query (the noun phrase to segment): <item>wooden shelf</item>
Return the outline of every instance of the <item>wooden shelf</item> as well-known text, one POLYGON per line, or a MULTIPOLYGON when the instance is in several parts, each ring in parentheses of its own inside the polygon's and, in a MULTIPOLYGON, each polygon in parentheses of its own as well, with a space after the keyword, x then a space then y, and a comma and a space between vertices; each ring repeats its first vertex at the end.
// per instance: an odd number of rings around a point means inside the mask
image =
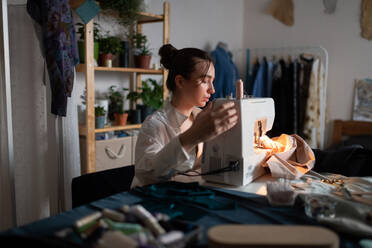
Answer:
MULTIPOLYGON (((101 129, 95 129, 95 110, 94 106, 95 98, 95 76, 97 71, 116 72, 130 73, 129 82, 130 91, 136 91, 142 84, 142 80, 143 74, 154 75, 162 75, 163 81, 163 97, 166 99, 168 92, 166 88, 166 79, 168 75, 168 71, 163 68, 157 70, 151 69, 116 67, 107 67, 95 66, 94 53, 94 21, 92 18, 85 26, 84 34, 85 40, 84 46, 86 53, 86 64, 79 64, 75 67, 77 72, 83 72, 85 77, 86 99, 86 124, 79 126, 79 134, 81 138, 85 138, 85 149, 86 153, 84 157, 81 170, 83 174, 96 171, 96 137, 96 133, 124 130, 135 129, 141 128, 141 124, 137 124, 121 126, 106 126, 101 129)), ((162 33, 163 45, 169 43, 169 2, 163 2, 163 13, 159 14, 154 14, 146 12, 139 12, 139 17, 136 23, 130 28, 141 34, 142 32, 142 24, 151 23, 161 23, 162 33)), ((117 16, 118 15, 117 11, 106 11, 108 15, 117 16)))
MULTIPOLYGON (((94 132, 97 133, 107 132, 114 131, 128 130, 133 129, 137 129, 141 128, 141 124, 127 124, 129 125, 119 126, 106 126, 103 128, 99 129, 95 129, 94 132)), ((86 126, 80 125, 79 126, 79 134, 85 136, 86 136, 86 126)))
MULTIPOLYGON (((94 70, 97 71, 107 71, 126 72, 130 72, 142 74, 162 74, 164 70, 160 69, 156 70, 152 69, 134 68, 122 67, 94 67, 94 70)), ((78 64, 76 67, 76 71, 79 72, 85 72, 85 64, 78 64)))
POLYGON ((138 24, 149 23, 162 22, 164 19, 164 15, 160 15, 144 12, 139 12, 138 24))
POLYGON ((120 67, 95 67, 95 71, 110 71, 127 72, 133 72, 143 74, 161 74, 164 72, 160 69, 158 70, 150 69, 134 68, 120 67))

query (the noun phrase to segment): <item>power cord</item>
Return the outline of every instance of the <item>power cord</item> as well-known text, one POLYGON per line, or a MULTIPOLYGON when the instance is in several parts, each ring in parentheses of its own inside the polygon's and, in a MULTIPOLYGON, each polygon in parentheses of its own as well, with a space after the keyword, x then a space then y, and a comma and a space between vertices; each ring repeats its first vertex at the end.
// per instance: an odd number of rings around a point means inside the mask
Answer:
POLYGON ((200 173, 200 172, 194 170, 190 170, 185 172, 180 172, 176 174, 178 175, 182 175, 192 177, 197 176, 201 176, 217 174, 222 173, 233 171, 239 171, 240 167, 239 165, 240 165, 239 160, 235 160, 237 161, 230 161, 229 165, 220 169, 209 171, 204 173, 200 173), (197 174, 193 175, 187 174, 191 172, 195 173, 197 174))

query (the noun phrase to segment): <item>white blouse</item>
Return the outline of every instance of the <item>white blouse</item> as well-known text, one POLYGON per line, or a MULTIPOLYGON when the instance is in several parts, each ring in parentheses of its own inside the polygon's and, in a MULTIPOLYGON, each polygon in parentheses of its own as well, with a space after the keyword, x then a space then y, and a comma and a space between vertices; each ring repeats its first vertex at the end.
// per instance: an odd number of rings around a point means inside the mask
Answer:
MULTIPOLYGON (((146 118, 142 125, 137 141, 135 151, 135 176, 132 183, 132 187, 145 185, 168 180, 178 172, 183 172, 192 169, 196 158, 196 149, 195 147, 188 153, 182 146, 179 139, 181 132, 181 126, 189 117, 180 113, 177 109, 173 107, 169 101, 166 101, 163 107, 146 118)), ((195 107, 192 112, 194 119, 201 109, 195 107)))

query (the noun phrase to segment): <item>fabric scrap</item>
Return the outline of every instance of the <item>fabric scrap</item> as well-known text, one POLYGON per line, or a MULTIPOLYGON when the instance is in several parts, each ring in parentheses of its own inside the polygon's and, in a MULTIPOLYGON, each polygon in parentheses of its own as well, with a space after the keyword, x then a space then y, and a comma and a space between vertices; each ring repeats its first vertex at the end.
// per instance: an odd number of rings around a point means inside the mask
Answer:
POLYGON ((101 8, 92 0, 86 0, 82 5, 75 9, 75 11, 79 16, 86 25, 91 19, 98 15, 101 10, 101 8))
POLYGON ((310 170, 314 167, 315 161, 315 157, 313 152, 309 145, 298 135, 292 135, 282 134, 281 136, 272 138, 271 140, 266 136, 261 137, 265 139, 262 140, 264 147, 270 149, 267 155, 267 160, 263 166, 269 168, 272 176, 277 177, 291 179, 297 179, 301 177, 310 170))

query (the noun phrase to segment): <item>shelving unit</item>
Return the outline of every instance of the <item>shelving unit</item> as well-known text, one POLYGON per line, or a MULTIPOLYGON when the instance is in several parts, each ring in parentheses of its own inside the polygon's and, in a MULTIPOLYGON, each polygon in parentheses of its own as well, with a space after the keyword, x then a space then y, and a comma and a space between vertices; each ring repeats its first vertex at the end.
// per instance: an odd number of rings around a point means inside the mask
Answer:
MULTIPOLYGON (((76 71, 85 73, 86 89, 86 122, 85 126, 79 126, 79 135, 85 138, 85 159, 86 163, 81 167, 82 174, 95 172, 96 168, 95 161, 96 161, 95 138, 96 133, 115 131, 122 130, 136 129, 141 127, 141 124, 118 126, 105 126, 105 128, 99 129, 95 129, 95 116, 94 112, 95 92, 95 71, 117 72, 130 73, 130 90, 133 91, 142 85, 142 75, 144 74, 163 75, 163 95, 164 99, 167 97, 168 93, 165 82, 167 77, 167 71, 163 69, 156 70, 152 69, 133 68, 113 67, 100 67, 94 66, 93 33, 93 24, 94 20, 92 20, 85 25, 85 60, 88 63, 77 65, 76 71)), ((137 32, 142 32, 142 25, 148 23, 163 22, 163 44, 169 43, 169 2, 164 2, 163 7, 163 14, 159 15, 145 12, 140 12, 136 27, 137 32)))

